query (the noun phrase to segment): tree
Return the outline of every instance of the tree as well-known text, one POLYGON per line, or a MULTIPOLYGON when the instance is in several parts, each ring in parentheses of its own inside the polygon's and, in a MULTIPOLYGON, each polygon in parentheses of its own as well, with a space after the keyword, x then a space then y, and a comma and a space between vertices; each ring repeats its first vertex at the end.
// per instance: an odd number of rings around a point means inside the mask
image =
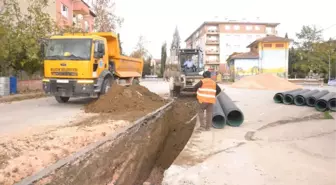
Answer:
POLYGON ((161 65, 160 74, 163 75, 165 70, 165 68, 167 57, 167 44, 165 41, 161 48, 161 65))
POLYGON ((95 19, 94 26, 94 30, 100 32, 115 32, 117 26, 121 26, 122 22, 123 22, 123 18, 119 17, 114 14, 115 2, 112 1, 114 0, 91 0, 91 4, 94 12, 95 12, 97 16, 95 19))
POLYGON ((147 55, 149 54, 145 46, 145 45, 147 42, 145 38, 141 35, 140 35, 138 39, 138 41, 135 47, 133 52, 132 52, 130 56, 133 57, 138 58, 142 58, 144 59, 150 56, 147 55))
POLYGON ((318 50, 318 47, 322 46, 318 44, 322 42, 322 37, 321 32, 315 27, 317 26, 303 26, 300 32, 296 34, 298 41, 296 44, 298 48, 297 52, 300 60, 294 65, 294 69, 300 70, 305 73, 312 71, 318 72, 322 72, 324 67, 323 66, 323 61, 321 64, 321 58, 318 50))
MULTIPOLYGON (((42 61, 40 54, 40 44, 41 38, 44 38, 54 32, 55 25, 47 12, 43 11, 48 5, 48 0, 34 0, 30 1, 27 9, 27 13, 23 14, 20 10, 19 5, 17 0, 12 0, 5 3, 4 12, 0 16, 1 27, 6 27, 6 32, 4 36, 2 36, 3 52, 1 58, 2 67, 9 67, 14 70, 15 75, 18 71, 25 70, 30 76, 41 69, 42 61)), ((10 69, 5 68, 8 74, 10 69)))

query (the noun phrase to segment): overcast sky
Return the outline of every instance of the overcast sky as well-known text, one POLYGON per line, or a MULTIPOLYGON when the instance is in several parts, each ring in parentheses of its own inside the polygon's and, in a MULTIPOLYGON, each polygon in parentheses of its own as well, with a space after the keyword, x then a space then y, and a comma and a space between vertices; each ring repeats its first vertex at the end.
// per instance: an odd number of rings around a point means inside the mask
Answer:
MULTIPOLYGON (((184 40, 199 26, 205 21, 213 19, 216 16, 224 18, 235 19, 245 18, 248 20, 254 20, 260 16, 260 21, 271 22, 279 22, 278 31, 279 35, 283 37, 287 31, 290 38, 295 38, 295 33, 299 31, 302 25, 317 25, 319 28, 324 29, 336 24, 335 14, 336 0, 279 0, 274 1, 266 0, 165 0, 115 0, 116 4, 115 13, 124 18, 124 22, 122 26, 118 31, 121 35, 124 50, 129 53, 133 50, 139 36, 142 35, 148 40, 147 47, 150 53, 156 58, 160 58, 160 49, 163 42, 166 41, 170 44, 175 27, 178 26, 183 46, 185 45, 184 40)), ((322 32, 325 38, 336 37, 336 25, 322 32)))

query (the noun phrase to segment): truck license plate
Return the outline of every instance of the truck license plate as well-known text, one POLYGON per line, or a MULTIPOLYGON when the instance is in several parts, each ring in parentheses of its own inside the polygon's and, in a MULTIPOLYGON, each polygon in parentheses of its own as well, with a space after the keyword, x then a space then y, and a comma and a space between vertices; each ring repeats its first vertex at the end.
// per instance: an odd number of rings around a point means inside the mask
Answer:
POLYGON ((69 83, 69 80, 57 80, 57 83, 69 83))

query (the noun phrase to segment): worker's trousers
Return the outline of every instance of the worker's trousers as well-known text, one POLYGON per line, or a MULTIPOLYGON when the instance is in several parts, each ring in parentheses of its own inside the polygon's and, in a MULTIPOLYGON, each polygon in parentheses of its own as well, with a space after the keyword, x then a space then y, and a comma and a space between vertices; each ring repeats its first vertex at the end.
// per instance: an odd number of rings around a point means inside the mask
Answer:
POLYGON ((207 130, 209 130, 211 126, 212 122, 213 106, 213 104, 209 103, 201 103, 200 105, 200 109, 198 114, 200 122, 200 127, 205 128, 207 130))

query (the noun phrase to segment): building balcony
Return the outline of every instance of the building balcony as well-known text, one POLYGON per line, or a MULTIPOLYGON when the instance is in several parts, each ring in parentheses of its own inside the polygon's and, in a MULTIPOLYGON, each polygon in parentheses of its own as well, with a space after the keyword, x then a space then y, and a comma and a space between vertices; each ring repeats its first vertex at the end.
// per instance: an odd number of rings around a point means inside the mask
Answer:
POLYGON ((73 13, 75 14, 90 15, 90 9, 89 7, 84 1, 80 0, 73 0, 73 13))
POLYGON ((219 40, 208 40, 207 39, 206 44, 211 45, 218 45, 219 44, 219 40))
POLYGON ((218 50, 211 50, 204 52, 209 55, 219 55, 220 54, 218 50))
POLYGON ((210 65, 219 65, 220 63, 220 61, 218 60, 207 60, 206 59, 205 64, 210 65))
POLYGON ((210 29, 208 30, 207 31, 207 35, 215 35, 219 34, 219 31, 214 29, 210 29))

